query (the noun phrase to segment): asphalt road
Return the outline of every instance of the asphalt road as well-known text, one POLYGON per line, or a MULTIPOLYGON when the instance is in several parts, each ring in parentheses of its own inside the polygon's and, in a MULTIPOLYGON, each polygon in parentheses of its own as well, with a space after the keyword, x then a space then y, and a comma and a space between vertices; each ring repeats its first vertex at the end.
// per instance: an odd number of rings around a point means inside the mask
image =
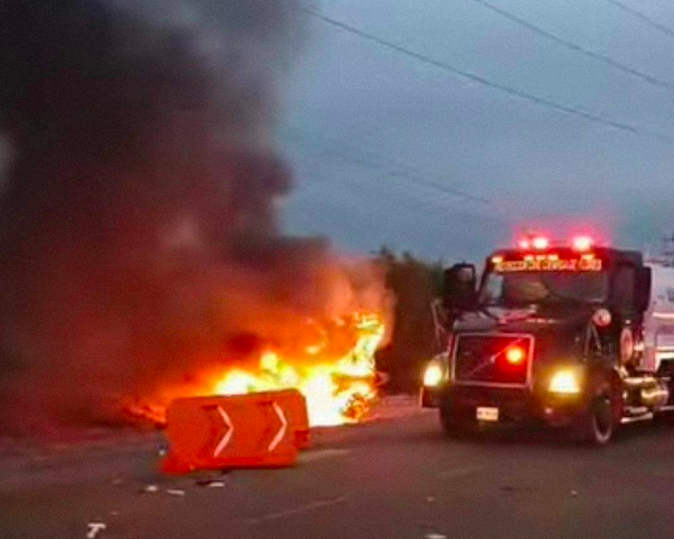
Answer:
POLYGON ((514 432, 448 441, 440 432, 435 414, 407 411, 388 419, 357 426, 314 432, 314 448, 304 452, 296 468, 280 470, 253 470, 168 478, 156 472, 161 436, 116 435, 88 444, 72 443, 40 450, 17 447, 0 456, 0 538, 86 538, 88 522, 103 522, 108 527, 97 536, 104 539, 317 538, 538 538, 671 538, 674 528, 674 426, 632 425, 613 445, 599 450, 566 443, 553 436, 514 432), (196 483, 204 479, 222 480, 221 486, 203 486, 196 483), (156 485, 158 492, 142 492, 149 485, 156 485))

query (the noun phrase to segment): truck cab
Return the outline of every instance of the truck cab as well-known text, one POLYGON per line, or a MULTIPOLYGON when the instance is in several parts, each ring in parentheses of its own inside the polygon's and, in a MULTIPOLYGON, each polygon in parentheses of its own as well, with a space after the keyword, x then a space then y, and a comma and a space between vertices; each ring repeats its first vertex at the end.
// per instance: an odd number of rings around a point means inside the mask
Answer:
POLYGON ((421 396, 422 406, 439 408, 442 426, 449 434, 473 425, 538 424, 566 428, 584 439, 600 445, 608 443, 620 423, 650 418, 669 406, 669 377, 660 372, 667 365, 656 365, 644 340, 646 315, 652 305, 651 271, 639 252, 594 245, 589 238, 577 238, 567 244, 553 244, 543 237, 533 237, 514 249, 501 249, 487 257, 478 285, 475 266, 460 263, 446 271, 442 303, 445 314, 447 341, 445 350, 430 362, 425 371, 421 396))

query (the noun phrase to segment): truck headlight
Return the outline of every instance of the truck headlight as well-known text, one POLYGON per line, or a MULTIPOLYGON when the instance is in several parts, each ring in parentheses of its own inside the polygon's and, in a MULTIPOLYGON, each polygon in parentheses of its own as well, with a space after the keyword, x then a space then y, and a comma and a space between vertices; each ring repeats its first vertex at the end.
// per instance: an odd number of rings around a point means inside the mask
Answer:
POLYGON ((432 360, 425 369, 423 379, 423 385, 426 387, 437 387, 443 381, 445 373, 444 365, 440 361, 436 360, 432 360))
POLYGON ((580 374, 577 369, 569 368, 565 368, 555 372, 550 381, 548 389, 551 393, 566 394, 577 394, 581 392, 580 381, 580 374))

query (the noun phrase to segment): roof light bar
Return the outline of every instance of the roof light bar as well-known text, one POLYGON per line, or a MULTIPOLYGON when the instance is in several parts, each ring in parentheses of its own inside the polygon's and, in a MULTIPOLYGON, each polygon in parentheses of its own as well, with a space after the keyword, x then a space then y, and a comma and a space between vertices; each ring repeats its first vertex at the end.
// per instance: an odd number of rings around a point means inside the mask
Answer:
POLYGON ((590 250, 593 246, 593 241, 591 237, 585 236, 579 236, 574 238, 573 237, 572 245, 574 250, 579 251, 586 251, 590 250))
MULTIPOLYGON (((542 251, 548 249, 553 245, 551 241, 547 236, 541 235, 530 235, 524 237, 518 241, 517 245, 520 250, 532 250, 542 251)), ((578 252, 589 252, 595 245, 595 240, 590 236, 583 235, 572 237, 570 243, 571 248, 578 252)), ((562 243, 554 243, 558 246, 562 246, 562 243)))

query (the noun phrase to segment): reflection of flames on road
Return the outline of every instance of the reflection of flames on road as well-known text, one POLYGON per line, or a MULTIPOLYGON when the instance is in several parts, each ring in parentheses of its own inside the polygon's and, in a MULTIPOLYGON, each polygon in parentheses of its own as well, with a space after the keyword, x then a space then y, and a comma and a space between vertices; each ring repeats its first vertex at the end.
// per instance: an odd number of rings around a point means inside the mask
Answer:
MULTIPOLYGON (((299 361, 284 357, 279 353, 269 350, 263 353, 256 369, 234 369, 227 372, 216 383, 212 390, 214 394, 236 394, 292 388, 296 388, 306 397, 310 425, 334 425, 358 421, 366 414, 371 403, 377 394, 374 354, 384 335, 384 325, 376 315, 359 315, 352 321, 356 339, 355 345, 344 355, 336 359, 329 357, 326 342, 308 345, 305 349, 305 358, 299 361)), ((341 325, 348 324, 342 320, 341 325)))

